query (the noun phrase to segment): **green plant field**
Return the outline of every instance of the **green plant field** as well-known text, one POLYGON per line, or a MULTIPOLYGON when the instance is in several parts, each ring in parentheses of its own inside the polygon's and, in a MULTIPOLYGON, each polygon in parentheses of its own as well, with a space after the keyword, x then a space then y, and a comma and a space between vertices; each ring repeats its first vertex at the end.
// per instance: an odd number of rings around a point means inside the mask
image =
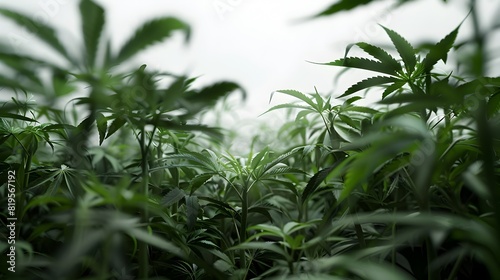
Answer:
MULTIPOLYGON (((253 139, 274 139, 280 143, 278 150, 256 140, 244 152, 230 152, 232 131, 203 124, 203 113, 210 112, 231 94, 247 95, 243 87, 231 81, 221 81, 199 88, 193 86, 196 77, 152 71, 145 65, 132 65, 131 59, 149 47, 167 40, 174 34, 182 33, 188 43, 192 31, 187 23, 175 17, 163 17, 144 22, 122 46, 113 46, 105 31, 106 14, 103 8, 91 0, 79 1, 83 42, 79 53, 67 48, 55 29, 16 11, 0 8, 1 16, 29 30, 61 60, 53 61, 17 51, 0 43, 0 88, 3 101, 0 106, 0 200, 2 220, 0 247, 0 279, 362 279, 371 280, 428 279, 500 279, 500 77, 491 76, 495 69, 494 35, 500 24, 484 27, 473 0, 447 5, 468 5, 469 15, 439 41, 428 44, 411 43, 395 30, 380 25, 386 36, 384 48, 370 42, 356 42, 346 47, 345 56, 328 62, 316 62, 318 67, 338 67, 354 71, 368 71, 374 75, 358 82, 343 92, 328 96, 315 90, 307 94, 288 88, 272 93, 292 98, 296 101, 271 107, 263 114, 286 110, 289 120, 274 131, 256 131, 253 139), (473 26, 473 35, 464 41, 456 39, 465 25, 473 26), (358 105, 367 96, 379 100, 370 106, 358 105), (351 57, 353 50, 364 55, 351 57)), ((367 0, 339 0, 311 19, 343 13, 375 1, 367 0)))

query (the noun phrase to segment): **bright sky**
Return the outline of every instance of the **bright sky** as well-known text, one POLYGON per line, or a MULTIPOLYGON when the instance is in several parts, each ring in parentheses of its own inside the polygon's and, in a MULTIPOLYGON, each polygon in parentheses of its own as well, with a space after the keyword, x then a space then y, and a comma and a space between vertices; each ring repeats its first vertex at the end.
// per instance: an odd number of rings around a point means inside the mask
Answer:
MULTIPOLYGON (((389 43, 388 39, 377 23, 395 30, 416 44, 425 39, 438 40, 455 28, 467 13, 464 0, 456 0, 446 5, 437 0, 416 1, 391 12, 386 11, 389 1, 381 1, 364 8, 330 17, 306 21, 298 21, 319 11, 331 4, 333 0, 298 1, 282 0, 195 0, 170 1, 152 0, 104 1, 97 1, 106 8, 108 15, 108 31, 117 45, 123 43, 142 22, 153 17, 166 16, 176 16, 192 25, 193 31, 192 41, 186 46, 180 36, 149 49, 147 53, 134 58, 138 65, 145 63, 151 68, 200 76, 199 83, 205 84, 218 80, 234 80, 244 86, 250 95, 248 101, 237 115, 247 119, 254 119, 267 109, 270 93, 280 89, 294 89, 305 92, 313 92, 315 85, 320 93, 339 95, 350 85, 358 81, 361 77, 353 73, 341 77, 339 85, 334 86, 333 81, 341 69, 311 64, 305 61, 327 62, 342 57, 347 44, 362 41, 374 43, 389 43)), ((21 0, 17 1, 2 1, 1 6, 25 11, 28 15, 45 20, 65 31, 63 35, 70 43, 79 40, 77 1, 63 0, 21 0)), ((16 36, 20 30, 1 20, 0 25, 3 35, 16 36)), ((32 47, 30 39, 24 39, 23 47, 32 47)), ((468 24, 463 30, 470 29, 468 24)), ((280 102, 279 97, 273 104, 280 102)))

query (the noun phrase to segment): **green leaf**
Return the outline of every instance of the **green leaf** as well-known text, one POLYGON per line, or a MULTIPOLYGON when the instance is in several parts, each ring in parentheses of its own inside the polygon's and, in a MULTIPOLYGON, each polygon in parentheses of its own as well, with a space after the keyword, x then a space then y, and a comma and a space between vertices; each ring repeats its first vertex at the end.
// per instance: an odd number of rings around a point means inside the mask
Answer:
POLYGON ((54 94, 58 97, 65 96, 75 92, 77 88, 75 85, 68 80, 65 73, 61 71, 57 71, 53 74, 52 79, 52 85, 54 94))
POLYGON ((352 256, 340 255, 326 258, 322 258, 317 261, 312 262, 317 262, 321 269, 325 269, 342 268, 347 270, 360 277, 360 279, 371 280, 409 280, 414 278, 396 266, 387 264, 387 263, 381 261, 377 262, 373 262, 365 260, 359 260, 352 256))
MULTIPOLYGON (((276 92, 285 94, 296 98, 306 103, 317 111, 318 110, 317 106, 318 107, 313 101, 313 100, 304 94, 298 91, 294 90, 278 90, 276 92)), ((273 96, 275 92, 273 92, 270 97, 270 101, 271 101, 273 96)))
POLYGON ((35 36, 47 44, 55 50, 66 58, 70 59, 66 50, 63 46, 59 40, 56 35, 56 31, 51 27, 40 22, 34 20, 29 16, 6 9, 0 8, 0 14, 12 20, 19 25, 26 28, 35 36))
MULTIPOLYGON (((177 154, 172 154, 165 157, 165 159, 177 159, 190 161, 188 162, 192 163, 192 167, 193 166, 200 168, 207 169, 214 172, 215 173, 217 173, 217 166, 207 157, 200 153, 190 152, 185 152, 177 154)), ((170 164, 167 166, 170 167, 174 165, 170 164)))
POLYGON ((304 205, 308 199, 315 191, 328 176, 338 165, 338 163, 335 164, 322 170, 321 170, 314 175, 308 182, 303 192, 302 191, 301 200, 304 205))
POLYGON ((95 66, 98 47, 99 47, 99 40, 101 36, 105 22, 105 16, 103 8, 98 5, 93 1, 89 0, 82 0, 80 3, 80 11, 82 23, 82 32, 84 39, 85 47, 86 51, 87 65, 91 67, 95 66))
POLYGON ((261 162, 266 156, 266 159, 269 155, 269 147, 265 147, 264 149, 251 158, 250 163, 250 168, 251 170, 255 170, 260 164, 261 166, 261 162))
POLYGON ((347 115, 341 114, 337 114, 338 118, 345 124, 346 124, 352 128, 356 129, 356 130, 360 129, 360 125, 361 125, 360 121, 353 119, 347 115))
POLYGON ((388 86, 384 91, 382 95, 382 99, 386 98, 388 95, 398 90, 402 89, 402 88, 406 83, 406 81, 398 81, 388 86))
POLYGON ((322 96, 318 93, 316 87, 315 90, 316 92, 313 94, 312 95, 316 101, 316 103, 319 109, 322 110, 324 109, 325 101, 322 96))
POLYGON ((62 196, 44 195, 39 195, 30 200, 30 201, 24 208, 22 212, 22 216, 24 216, 26 212, 33 209, 37 207, 47 207, 52 204, 59 206, 62 205, 69 205, 71 204, 71 200, 67 197, 62 196))
POLYGON ((378 76, 374 77, 371 77, 361 81, 353 85, 346 90, 340 97, 344 97, 352 94, 358 91, 380 85, 388 83, 390 83, 398 81, 398 79, 394 77, 382 76, 378 76))
POLYGON ((272 177, 281 175, 292 174, 305 174, 307 173, 297 168, 290 167, 286 166, 282 166, 280 167, 275 167, 268 170, 262 175, 264 178, 267 177, 272 177))
POLYGON ((378 61, 372 60, 366 58, 354 57, 348 57, 340 59, 327 63, 314 63, 321 65, 338 66, 351 68, 355 68, 382 73, 393 75, 397 75, 395 68, 391 66, 378 61))
POLYGON ((381 167, 384 163, 399 154, 408 150, 408 148, 415 144, 415 140, 418 140, 417 136, 406 133, 393 133, 395 134, 387 135, 379 134, 379 139, 375 141, 372 141, 372 146, 360 153, 350 157, 352 159, 352 163, 345 175, 344 188, 339 196, 338 201, 340 202, 347 198, 354 190, 366 182, 370 176, 372 176, 377 168, 381 167))
POLYGON ((225 202, 215 199, 208 197, 199 197, 199 199, 204 200, 209 202, 220 211, 225 211, 229 212, 232 217, 236 216, 238 214, 237 212, 232 206, 225 202))
POLYGON ((195 176, 190 182, 190 184, 191 194, 192 194, 199 188, 214 176, 217 173, 206 173, 195 176))
POLYGON ((187 258, 184 252, 178 247, 172 243, 154 235, 152 235, 145 231, 138 228, 129 228, 125 229, 128 234, 133 237, 148 244, 164 250, 170 253, 185 259, 187 258))
POLYGON ((0 117, 3 118, 8 118, 20 120, 31 122, 38 122, 35 120, 21 115, 10 113, 0 112, 0 117))
POLYGON ((267 242, 250 242, 248 243, 243 243, 233 247, 226 249, 229 250, 242 250, 240 249, 249 250, 267 250, 278 254, 282 256, 287 260, 291 260, 291 257, 284 249, 273 243, 267 242))
POLYGON ((192 103, 201 103, 206 106, 215 104, 216 101, 232 92, 236 90, 241 90, 244 100, 246 97, 246 93, 237 83, 229 82, 219 82, 203 88, 199 92, 186 94, 185 97, 186 100, 192 103))
POLYGON ((105 138, 107 129, 107 120, 102 113, 98 113, 97 115, 96 113, 96 122, 98 130, 99 136, 99 145, 103 145, 102 144, 105 138))
POLYGON ((373 1, 374 0, 341 0, 331 5, 326 9, 314 16, 318 17, 330 15, 344 11, 347 11, 369 3, 373 1))
POLYGON ((462 84, 458 86, 455 90, 456 94, 460 96, 465 98, 465 100, 475 100, 471 102, 477 103, 478 99, 477 100, 478 95, 486 97, 487 96, 492 96, 497 92, 497 88, 500 87, 500 77, 478 77, 478 78, 462 84))
POLYGON ((359 96, 353 96, 355 97, 351 97, 344 102, 345 105, 350 105, 359 100, 363 98, 359 96))
MULTIPOLYGON (((271 235, 277 237, 284 237, 284 235, 281 229, 276 226, 272 225, 264 224, 257 224, 259 225, 252 226, 247 229, 250 230, 259 230, 266 235, 271 235)), ((250 237, 252 239, 256 237, 250 237)))
POLYGON ((356 43, 356 45, 366 52, 386 65, 393 68, 395 72, 401 70, 401 66, 399 62, 383 49, 379 47, 363 42, 358 42, 360 43, 356 43))
POLYGON ((299 196, 297 188, 297 185, 291 182, 277 179, 269 178, 264 179, 268 182, 272 182, 277 185, 279 185, 285 188, 290 191, 296 196, 298 197, 299 196))
POLYGON ((160 127, 171 130, 186 131, 197 131, 202 132, 212 137, 220 139, 224 136, 223 135, 220 130, 221 129, 205 126, 207 125, 187 124, 182 124, 174 121, 164 120, 147 120, 146 123, 156 125, 154 126, 160 127))
POLYGON ((107 134, 105 138, 106 139, 108 138, 121 128, 126 122, 126 119, 123 117, 119 116, 115 118, 109 127, 107 134))
POLYGON ((301 109, 305 110, 304 111, 301 112, 304 112, 306 110, 309 110, 309 113, 314 112, 316 111, 313 108, 303 105, 291 103, 287 103, 285 104, 280 104, 272 107, 260 115, 258 116, 261 116, 270 112, 273 111, 281 109, 301 109))
POLYGON ((271 210, 276 210, 276 209, 272 207, 260 206, 252 206, 248 208, 248 213, 258 213, 264 216, 270 221, 272 221, 272 217, 269 212, 271 210))
POLYGON ((161 201, 161 204, 167 207, 172 205, 175 203, 176 203, 186 196, 186 195, 183 190, 180 190, 179 188, 175 188, 172 190, 163 197, 161 201))
POLYGON ((310 114, 315 112, 316 111, 308 110, 303 110, 299 112, 298 112, 295 118, 295 122, 300 122, 301 120, 306 119, 306 117, 310 114))
POLYGON ((187 217, 187 224, 189 229, 193 228, 196 222, 199 212, 200 205, 199 204, 198 198, 195 196, 190 196, 186 197, 187 217))
POLYGON ((175 18, 170 17, 166 17, 147 22, 137 29, 133 36, 122 46, 115 60, 115 65, 123 62, 135 55, 142 50, 171 36, 172 32, 178 30, 182 31, 186 34, 186 38, 189 38, 190 32, 189 26, 185 23, 175 18))
POLYGON ((372 115, 378 113, 378 111, 374 109, 368 107, 358 106, 350 106, 345 108, 344 109, 343 107, 342 112, 357 112, 372 115))
POLYGON ((301 150, 304 148, 300 147, 297 147, 279 156, 278 157, 267 164, 265 166, 263 170, 264 174, 266 172, 279 163, 280 163, 296 154, 301 150))
POLYGON ((443 96, 436 97, 436 96, 423 95, 407 94, 398 94, 400 95, 388 97, 378 102, 381 104, 399 104, 408 103, 411 105, 419 105, 423 108, 427 108, 431 109, 441 107, 445 107, 453 105, 453 100, 447 98, 443 96))
POLYGON ((436 45, 432 46, 423 61, 424 67, 424 71, 426 72, 430 71, 435 64, 440 60, 446 63, 448 51, 452 48, 457 36, 459 29, 461 25, 460 25, 451 32, 447 35, 439 42, 436 45))
POLYGON ((164 90, 160 99, 160 102, 164 108, 162 109, 169 109, 175 106, 177 101, 178 102, 181 98, 183 94, 185 94, 189 84, 187 77, 182 76, 177 78, 176 79, 176 80, 171 83, 168 88, 164 90))
POLYGON ((391 110, 384 114, 384 118, 388 119, 394 117, 401 115, 404 115, 414 113, 418 113, 422 111, 423 109, 427 109, 428 107, 426 104, 422 103, 418 104, 414 103, 410 103, 406 105, 400 105, 396 108, 392 110, 391 110))
POLYGON ((283 233, 287 235, 290 235, 295 232, 304 228, 310 227, 314 224, 312 223, 299 223, 292 221, 287 223, 283 226, 283 233))
POLYGON ((499 113, 500 111, 500 92, 498 92, 490 97, 487 104, 488 114, 489 117, 491 117, 499 113))
POLYGON ((3 76, 0 76, 0 87, 5 87, 10 88, 14 90, 22 90, 31 92, 34 90, 29 89, 29 88, 26 84, 22 83, 17 79, 3 76))
POLYGON ((382 26, 390 38, 397 50, 404 63, 408 73, 412 73, 414 71, 416 64, 416 56, 415 51, 412 45, 404 38, 400 35, 394 31, 383 26, 382 26))

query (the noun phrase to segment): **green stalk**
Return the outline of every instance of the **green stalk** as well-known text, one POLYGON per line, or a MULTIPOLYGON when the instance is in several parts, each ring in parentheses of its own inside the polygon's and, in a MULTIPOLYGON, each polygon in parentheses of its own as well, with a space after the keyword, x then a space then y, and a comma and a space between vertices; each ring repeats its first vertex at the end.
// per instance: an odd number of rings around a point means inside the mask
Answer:
POLYGON ((464 255, 465 254, 460 254, 460 255, 454 265, 447 280, 451 280, 456 279, 456 277, 458 273, 460 267, 463 261, 464 255))
MULTIPOLYGON (((488 118, 487 111, 487 104, 484 96, 481 95, 478 108, 476 110, 476 119, 478 134, 478 141, 481 147, 483 164, 484 180, 489 190, 493 201, 500 199, 500 190, 495 175, 495 154, 494 145, 492 137, 492 127, 488 118)), ((485 52, 486 41, 488 37, 483 35, 480 28, 480 18, 477 11, 477 0, 471 0, 469 2, 473 27, 474 37, 474 42, 477 46, 475 61, 472 60, 474 73, 477 77, 483 77, 485 74, 485 62, 487 59, 485 52)), ((493 216, 495 225, 494 230, 498 233, 500 230, 500 205, 497 203, 493 203, 493 216)), ((493 278, 497 279, 500 274, 498 266, 492 265, 488 265, 489 271, 493 278)), ((496 259, 498 261, 500 254, 495 254, 496 259)), ((498 251, 494 250, 495 253, 498 251)))
MULTIPOLYGON (((140 141, 141 157, 142 185, 142 192, 147 199, 148 197, 149 171, 148 161, 147 163, 148 150, 146 146, 145 128, 143 126, 141 129, 140 141)), ((149 271, 149 260, 148 247, 147 243, 142 241, 139 244, 139 279, 148 279, 149 271)), ((145 205, 143 209, 142 216, 142 221, 147 227, 149 223, 149 216, 148 205, 145 205)))
MULTIPOLYGON (((500 198, 500 191, 497 187, 497 184, 495 176, 495 157, 494 144, 491 138, 491 132, 492 128, 489 124, 487 113, 487 105, 485 99, 481 98, 477 111, 476 119, 478 130, 478 134, 479 142, 483 150, 483 155, 485 180, 494 199, 500 198)), ((477 46, 477 53, 479 56, 480 62, 480 66, 475 74, 479 77, 483 77, 485 60, 484 54, 486 41, 486 37, 481 34, 479 22, 479 17, 477 13, 477 6, 476 0, 470 0, 471 17, 472 19, 474 34, 474 40, 477 46)), ((494 216, 498 229, 500 229, 500 206, 498 203, 494 203, 494 216)))
MULTIPOLYGON (((425 80, 426 84, 426 92, 424 92, 414 84, 411 82, 409 82, 409 85, 414 95, 415 94, 423 94, 421 93, 429 94, 428 91, 430 91, 430 81, 431 83, 430 76, 430 71, 426 72, 426 76, 425 80)), ((420 117, 423 121, 427 121, 427 114, 426 109, 421 109, 419 113, 420 117)))
POLYGON ((292 248, 290 255, 290 256, 287 261, 290 274, 293 275, 294 275, 294 271, 293 260, 294 251, 292 248))
MULTIPOLYGON (((432 82, 431 78, 431 74, 430 70, 425 73, 425 91, 426 95, 430 96, 430 91, 432 82)), ((424 122, 427 122, 429 118, 429 117, 432 112, 427 113, 426 109, 422 109, 422 112, 421 112, 423 119, 424 122)))
POLYGON ((427 260, 427 264, 428 280, 437 280, 441 279, 440 274, 438 269, 431 269, 431 266, 435 259, 436 259, 437 255, 436 251, 433 245, 430 236, 425 239, 426 250, 427 260))
POLYGON ((23 163, 25 164, 23 166, 22 164, 18 173, 21 180, 21 182, 18 182, 16 198, 17 198, 16 207, 16 213, 18 226, 16 226, 16 238, 19 239, 20 229, 20 225, 22 221, 23 217, 24 210, 25 196, 25 191, 28 187, 29 179, 29 172, 31 168, 32 157, 33 155, 27 151, 27 157, 25 153, 26 158, 23 163))
MULTIPOLYGON (((246 239, 247 218, 248 214, 248 189, 246 185, 242 191, 242 211, 241 215, 240 234, 240 244, 244 243, 246 239)), ((245 249, 241 249, 240 254, 240 264, 241 268, 246 268, 246 264, 245 249)))
MULTIPOLYGON (((394 267, 396 264, 396 247, 394 244, 391 249, 391 263, 394 267)), ((393 222, 391 228, 392 241, 396 239, 396 224, 397 223, 393 222)), ((399 189, 395 191, 395 196, 394 201, 398 202, 399 193, 399 189)), ((393 208, 393 213, 394 217, 396 215, 398 210, 397 203, 396 203, 394 209, 393 208)))
POLYGON ((106 232, 106 237, 104 243, 104 245, 102 251, 102 256, 101 270, 99 274, 99 278, 100 280, 104 280, 108 279, 108 266, 110 259, 110 254, 111 246, 112 236, 110 232, 106 232))
POLYGON ((359 241, 360 246, 361 248, 365 248, 366 247, 366 243, 364 237, 363 231, 361 225, 356 223, 357 224, 354 224, 356 235, 359 241))
MULTIPOLYGON (((25 197, 25 191, 28 187, 29 179, 29 172, 31 168, 31 165, 33 153, 32 154, 33 146, 28 150, 14 134, 12 135, 22 148, 24 152, 22 156, 21 164, 18 171, 16 171, 16 183, 16 218, 19 225, 23 218, 24 207, 25 197)), ((16 228, 16 241, 19 237, 20 232, 20 228, 18 225, 16 228)), ((31 143, 29 144, 32 146, 35 144, 31 143)))
POLYGON ((476 0, 470 0, 469 4, 471 12, 471 17, 473 26, 474 38, 474 42, 477 48, 476 52, 477 56, 473 59, 478 59, 479 61, 477 64, 476 61, 472 61, 474 74, 478 77, 483 77, 484 73, 485 58, 484 55, 485 37, 481 33, 479 22, 479 17, 477 13, 477 9, 476 0))

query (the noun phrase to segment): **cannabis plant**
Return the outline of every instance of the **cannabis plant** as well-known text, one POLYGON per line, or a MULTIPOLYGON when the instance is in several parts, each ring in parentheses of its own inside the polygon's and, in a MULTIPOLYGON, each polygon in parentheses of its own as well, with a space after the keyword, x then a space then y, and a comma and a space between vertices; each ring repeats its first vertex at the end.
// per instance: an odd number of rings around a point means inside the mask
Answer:
MULTIPOLYGON (((391 46, 382 47, 372 42, 355 42, 347 47, 344 57, 318 65, 368 71, 375 75, 349 86, 345 92, 325 94, 315 89, 311 94, 285 88, 274 93, 294 98, 295 102, 276 105, 263 113, 286 109, 290 120, 275 131, 257 131, 280 141, 278 148, 252 146, 232 154, 224 130, 203 125, 200 115, 233 91, 245 92, 235 83, 224 81, 195 89, 193 77, 149 70, 146 65, 133 65, 130 58, 179 31, 189 38, 190 26, 176 18, 166 17, 145 22, 122 47, 113 47, 105 33, 105 11, 91 0, 81 0, 79 6, 82 20, 80 49, 62 43, 57 30, 15 11, 0 8, 0 14, 27 29, 61 58, 53 61, 6 47, 0 47, 1 85, 11 98, 0 105, 0 150, 2 215, 2 277, 8 279, 368 279, 500 279, 500 185, 499 160, 500 144, 500 78, 487 74, 491 68, 488 38, 498 26, 482 30, 475 0, 470 2, 471 13, 458 26, 434 44, 414 44, 392 29, 381 25, 391 46), (458 40, 461 26, 472 23, 474 33, 471 39, 458 40), (359 105, 366 95, 378 98, 374 105, 359 105), (354 47, 366 55, 351 56, 354 47), (458 68, 449 61, 458 61, 458 68)), ((373 2, 369 1, 338 1, 316 16, 327 16, 373 2)))

